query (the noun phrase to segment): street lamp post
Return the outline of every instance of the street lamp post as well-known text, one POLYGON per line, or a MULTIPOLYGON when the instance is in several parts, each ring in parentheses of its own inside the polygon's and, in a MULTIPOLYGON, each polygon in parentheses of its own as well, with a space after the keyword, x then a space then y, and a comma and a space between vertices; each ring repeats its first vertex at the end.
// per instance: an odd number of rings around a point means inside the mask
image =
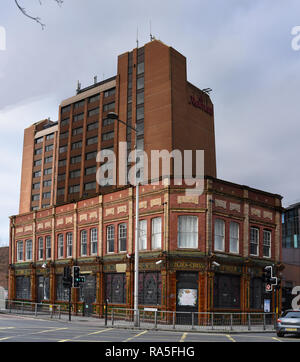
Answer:
MULTIPOLYGON (((135 230, 135 260, 134 283, 134 326, 138 327, 139 325, 138 299, 138 290, 139 268, 139 185, 135 171, 136 195, 136 207, 135 230)), ((137 130, 133 127, 125 122, 119 119, 118 114, 114 112, 109 112, 107 117, 111 119, 115 119, 119 122, 123 124, 127 127, 132 129, 135 133, 135 157, 137 161, 137 130)))

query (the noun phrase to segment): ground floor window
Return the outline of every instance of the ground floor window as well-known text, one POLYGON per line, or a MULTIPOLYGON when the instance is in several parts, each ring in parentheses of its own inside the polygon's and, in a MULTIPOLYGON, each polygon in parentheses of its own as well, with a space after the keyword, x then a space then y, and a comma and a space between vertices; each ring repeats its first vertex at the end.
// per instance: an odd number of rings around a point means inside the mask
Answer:
POLYGON ((44 300, 49 300, 50 298, 50 279, 49 277, 39 276, 37 278, 37 296, 38 302, 40 302, 44 300))
POLYGON ((161 273, 159 272, 140 272, 139 275, 139 290, 138 294, 139 304, 146 305, 160 305, 161 303, 161 273))
POLYGON ((56 299, 60 301, 68 301, 69 299, 69 288, 65 288, 63 284, 63 275, 56 275, 56 299))
POLYGON ((214 308, 240 308, 240 276, 225 274, 215 274, 214 279, 214 308))
POLYGON ((109 274, 106 274, 105 278, 106 292, 106 299, 107 297, 109 303, 121 304, 125 304, 126 302, 126 274, 124 273, 113 273, 109 274))
POLYGON ((19 276, 17 277, 16 278, 16 299, 20 299, 29 300, 31 299, 31 284, 30 277, 24 276, 19 276))
POLYGON ((255 277, 257 278, 252 278, 250 282, 250 308, 255 309, 263 309, 264 286, 264 284, 261 278, 255 277))

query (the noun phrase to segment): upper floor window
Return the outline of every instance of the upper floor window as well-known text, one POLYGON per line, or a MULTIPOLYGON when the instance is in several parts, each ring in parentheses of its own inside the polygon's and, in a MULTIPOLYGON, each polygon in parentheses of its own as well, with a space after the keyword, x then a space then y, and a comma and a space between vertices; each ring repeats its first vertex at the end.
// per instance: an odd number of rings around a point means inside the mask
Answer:
POLYGON ((74 109, 76 109, 84 106, 85 102, 84 100, 80 101, 79 101, 75 103, 74 104, 74 109))
POLYGON ((17 261, 23 261, 23 241, 18 241, 17 244, 17 261))
POLYGON ((152 249, 157 249, 161 248, 162 238, 162 221, 161 217, 156 217, 158 218, 154 218, 151 220, 152 228, 151 239, 152 249))
POLYGON ((239 251, 239 224, 235 222, 230 222, 230 236, 229 251, 232 253, 238 253, 239 251))
POLYGON ((100 100, 100 94, 96 94, 98 95, 92 96, 90 97, 88 101, 90 103, 92 103, 100 100))
POLYGON ((64 236, 63 234, 59 234, 58 236, 58 240, 57 244, 58 243, 57 247, 58 253, 58 258, 63 258, 64 256, 64 236))
POLYGON ((111 96, 115 94, 116 89, 115 88, 111 88, 113 89, 110 89, 104 92, 104 96, 105 98, 111 96))
POLYGON ((214 236, 214 249, 220 251, 224 251, 225 249, 225 224, 224 220, 220 219, 215 219, 214 236))
POLYGON ((106 111, 110 111, 115 109, 115 102, 113 102, 103 105, 103 109, 104 113, 106 111))
POLYGON ((258 255, 259 247, 259 229, 254 227, 251 227, 250 230, 250 254, 253 255, 257 256, 258 255))
POLYGON ((66 238, 67 236, 67 257, 71 257, 72 255, 73 239, 73 234, 70 232, 68 232, 66 238))
POLYGON ((80 239, 81 243, 81 256, 86 256, 87 254, 87 232, 86 230, 82 230, 81 233, 80 239))
POLYGON ((32 240, 26 240, 26 260, 32 260, 32 240))
POLYGON ((142 250, 146 250, 147 248, 147 220, 140 220, 139 223, 139 249, 142 250))
POLYGON ((44 258, 44 242, 42 237, 39 237, 38 240, 38 259, 41 260, 44 258))
POLYGON ((263 230, 263 257, 271 257, 271 231, 267 230, 263 230))
POLYGON ((121 223, 123 224, 119 224, 118 228, 119 246, 119 251, 122 252, 126 251, 127 249, 127 245, 126 247, 127 241, 127 224, 125 223, 121 223))
POLYGON ((106 239, 107 237, 107 252, 112 253, 110 252, 114 252, 114 225, 109 225, 106 230, 107 232, 106 239))
POLYGON ((51 236, 46 236, 46 258, 49 259, 51 258, 51 236))
POLYGON ((183 215, 185 216, 179 216, 178 219, 178 247, 181 248, 197 248, 198 246, 198 217, 196 216, 187 216, 183 215))
POLYGON ((92 255, 97 254, 98 235, 98 231, 97 228, 92 228, 90 232, 90 237, 91 249, 91 253, 92 255))

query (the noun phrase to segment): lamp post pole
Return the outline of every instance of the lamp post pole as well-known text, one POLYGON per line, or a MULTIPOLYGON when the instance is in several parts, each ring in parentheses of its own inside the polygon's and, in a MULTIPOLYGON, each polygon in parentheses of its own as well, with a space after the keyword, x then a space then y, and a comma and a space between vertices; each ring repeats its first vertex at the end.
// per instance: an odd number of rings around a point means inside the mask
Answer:
MULTIPOLYGON (((139 263, 139 183, 137 179, 136 173, 135 171, 136 195, 135 226, 135 257, 134 280, 134 326, 138 327, 139 325, 138 297, 139 263)), ((137 161, 137 129, 129 125, 125 122, 119 119, 118 114, 113 112, 109 112, 107 117, 111 119, 115 119, 119 122, 124 124, 127 127, 131 128, 135 133, 135 158, 137 161)))

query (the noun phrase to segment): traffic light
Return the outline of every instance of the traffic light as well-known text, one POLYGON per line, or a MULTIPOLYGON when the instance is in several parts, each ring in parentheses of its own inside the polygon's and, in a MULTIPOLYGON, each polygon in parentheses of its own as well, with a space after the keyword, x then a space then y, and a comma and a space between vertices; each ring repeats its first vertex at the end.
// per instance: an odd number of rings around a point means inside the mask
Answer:
POLYGON ((69 266, 65 266, 64 268, 63 281, 63 285, 66 289, 67 288, 71 287, 72 284, 72 280, 71 271, 69 266))
POLYGON ((85 281, 85 278, 80 275, 80 267, 78 266, 74 266, 73 269, 73 287, 76 288, 80 286, 80 282, 81 283, 85 281))
POLYGON ((273 277, 273 267, 271 266, 266 266, 264 269, 264 275, 265 291, 267 292, 271 292, 273 289, 273 285, 276 286, 277 284, 277 277, 273 277))

